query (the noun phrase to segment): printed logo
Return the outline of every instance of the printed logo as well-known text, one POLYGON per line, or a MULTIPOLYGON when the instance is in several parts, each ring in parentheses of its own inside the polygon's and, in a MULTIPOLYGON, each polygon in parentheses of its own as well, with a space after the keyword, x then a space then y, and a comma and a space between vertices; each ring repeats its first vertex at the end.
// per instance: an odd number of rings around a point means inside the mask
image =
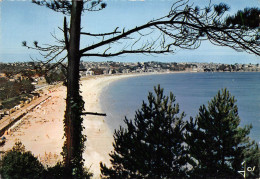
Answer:
POLYGON ((244 170, 242 171, 238 171, 239 174, 240 172, 241 176, 242 174, 245 179, 246 177, 246 173, 249 172, 253 172, 255 170, 255 166, 251 167, 246 167, 246 162, 244 161, 241 163, 244 168, 244 170))

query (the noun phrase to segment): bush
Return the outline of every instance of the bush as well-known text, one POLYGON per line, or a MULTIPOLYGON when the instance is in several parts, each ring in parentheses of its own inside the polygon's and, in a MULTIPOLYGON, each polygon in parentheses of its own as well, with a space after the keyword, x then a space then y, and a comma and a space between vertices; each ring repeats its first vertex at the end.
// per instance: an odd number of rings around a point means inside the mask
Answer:
POLYGON ((32 94, 24 94, 10 98, 9 98, 6 100, 2 101, 2 108, 6 109, 10 109, 14 107, 15 106, 20 104, 20 101, 25 101, 29 98, 31 98, 36 95, 39 95, 36 93, 32 94))
POLYGON ((43 165, 39 162, 37 158, 33 156, 32 152, 25 151, 25 147, 23 146, 21 142, 17 142, 13 148, 4 155, 1 161, 1 165, 0 172, 2 177, 8 179, 22 179, 29 178, 31 179, 36 178, 40 178, 42 173, 43 173, 44 169, 43 165))
POLYGON ((11 98, 16 97, 22 94, 28 94, 32 92, 35 88, 34 85, 32 85, 30 80, 13 81, 5 81, 1 79, 0 82, 0 100, 5 100, 11 98))
POLYGON ((56 82, 61 82, 59 81, 65 82, 66 80, 66 78, 63 72, 61 70, 60 72, 54 71, 49 71, 49 73, 45 75, 45 79, 48 84, 52 84, 56 82))
MULTIPOLYGON (((42 177, 44 179, 63 179, 70 175, 61 162, 58 162, 55 166, 51 167, 48 167, 46 171, 44 173, 42 177)), ((92 177, 93 175, 94 174, 90 172, 89 169, 85 168, 84 167, 83 175, 83 179, 88 179, 92 177)))

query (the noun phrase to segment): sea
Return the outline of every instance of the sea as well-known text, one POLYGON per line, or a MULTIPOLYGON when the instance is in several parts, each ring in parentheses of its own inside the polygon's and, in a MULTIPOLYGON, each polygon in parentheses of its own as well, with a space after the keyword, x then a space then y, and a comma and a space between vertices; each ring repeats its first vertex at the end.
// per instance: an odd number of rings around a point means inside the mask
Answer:
POLYGON ((176 97, 176 103, 179 103, 180 108, 180 112, 184 111, 186 115, 185 120, 189 120, 191 117, 195 118, 198 114, 200 106, 204 104, 207 106, 209 101, 212 100, 219 90, 226 88, 230 91, 231 95, 236 97, 238 109, 238 113, 241 120, 240 125, 242 127, 246 125, 252 124, 253 127, 249 136, 258 143, 260 144, 260 72, 242 72, 226 73, 216 72, 210 73, 180 73, 158 74, 139 76, 121 79, 111 83, 104 88, 100 96, 102 111, 107 114, 106 121, 112 131, 119 128, 121 126, 125 127, 123 120, 126 116, 129 119, 133 119, 137 110, 140 109, 143 101, 147 102, 148 92, 154 92, 154 86, 160 85, 164 90, 164 94, 168 96, 171 91, 176 97))

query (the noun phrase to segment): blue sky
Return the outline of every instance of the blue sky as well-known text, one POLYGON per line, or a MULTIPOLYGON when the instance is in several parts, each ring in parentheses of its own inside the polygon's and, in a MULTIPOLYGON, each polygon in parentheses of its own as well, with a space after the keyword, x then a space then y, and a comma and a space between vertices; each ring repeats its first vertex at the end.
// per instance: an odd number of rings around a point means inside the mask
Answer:
MULTIPOLYGON (((29 50, 21 46, 21 42, 25 40, 29 44, 36 40, 41 44, 50 44, 55 42, 50 33, 54 33, 59 37, 63 37, 58 27, 62 27, 63 19, 64 15, 53 11, 47 8, 35 5, 28 0, 22 1, 15 1, 3 0, 0 4, 0 13, 1 17, 0 24, 0 61, 3 62, 26 61, 30 61, 30 56, 40 58, 37 51, 29 50)), ((113 31, 117 27, 128 29, 145 23, 154 18, 158 18, 167 14, 171 7, 173 0, 147 0, 143 1, 113 0, 106 0, 107 6, 104 10, 97 12, 86 12, 82 19, 82 23, 83 31, 97 33, 113 31)), ((125 55, 121 57, 111 58, 83 58, 83 60, 94 61, 105 61, 109 60, 122 61, 147 61, 180 62, 205 62, 228 63, 260 63, 260 57, 242 52, 237 52, 226 47, 220 47, 214 46, 207 42, 204 42, 198 50, 178 50, 175 54, 151 56, 143 55, 125 55)), ((260 7, 260 0, 212 0, 213 4, 224 2, 231 6, 229 13, 233 14, 238 10, 247 7, 260 7)), ((208 4, 209 0, 191 0, 195 4, 204 7, 208 4)))

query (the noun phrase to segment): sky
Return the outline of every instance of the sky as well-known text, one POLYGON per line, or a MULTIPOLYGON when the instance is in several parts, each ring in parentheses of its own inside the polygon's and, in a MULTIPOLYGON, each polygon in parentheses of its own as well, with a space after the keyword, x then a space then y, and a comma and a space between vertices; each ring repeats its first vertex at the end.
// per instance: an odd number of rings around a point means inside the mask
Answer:
MULTIPOLYGON (((56 37, 62 37, 62 33, 57 27, 62 27, 64 15, 53 11, 47 8, 36 5, 27 0, 20 1, 14 0, 0 0, 0 62, 31 61, 30 57, 41 60, 42 58, 36 50, 29 50, 21 45, 23 41, 27 41, 28 44, 32 44, 35 40, 42 44, 53 44, 55 41, 50 33, 58 35, 56 37)), ((104 10, 96 12, 85 12, 82 18, 82 31, 97 33, 108 32, 113 31, 116 27, 129 29, 146 23, 151 20, 167 15, 174 0, 103 0, 108 4, 104 10)), ((215 46, 207 42, 203 42, 198 50, 186 50, 178 49, 174 54, 150 56, 151 55, 125 55, 121 57, 105 58, 98 58, 94 57, 81 59, 85 61, 121 61, 126 62, 149 61, 176 62, 203 62, 226 63, 230 64, 237 63, 260 63, 260 57, 243 52, 236 52, 235 50, 224 47, 215 46)), ((212 0, 213 5, 224 2, 231 7, 228 13, 233 14, 238 10, 247 7, 260 7, 260 0, 212 0)), ((209 2, 209 0, 191 0, 189 2, 204 8, 209 2)))

